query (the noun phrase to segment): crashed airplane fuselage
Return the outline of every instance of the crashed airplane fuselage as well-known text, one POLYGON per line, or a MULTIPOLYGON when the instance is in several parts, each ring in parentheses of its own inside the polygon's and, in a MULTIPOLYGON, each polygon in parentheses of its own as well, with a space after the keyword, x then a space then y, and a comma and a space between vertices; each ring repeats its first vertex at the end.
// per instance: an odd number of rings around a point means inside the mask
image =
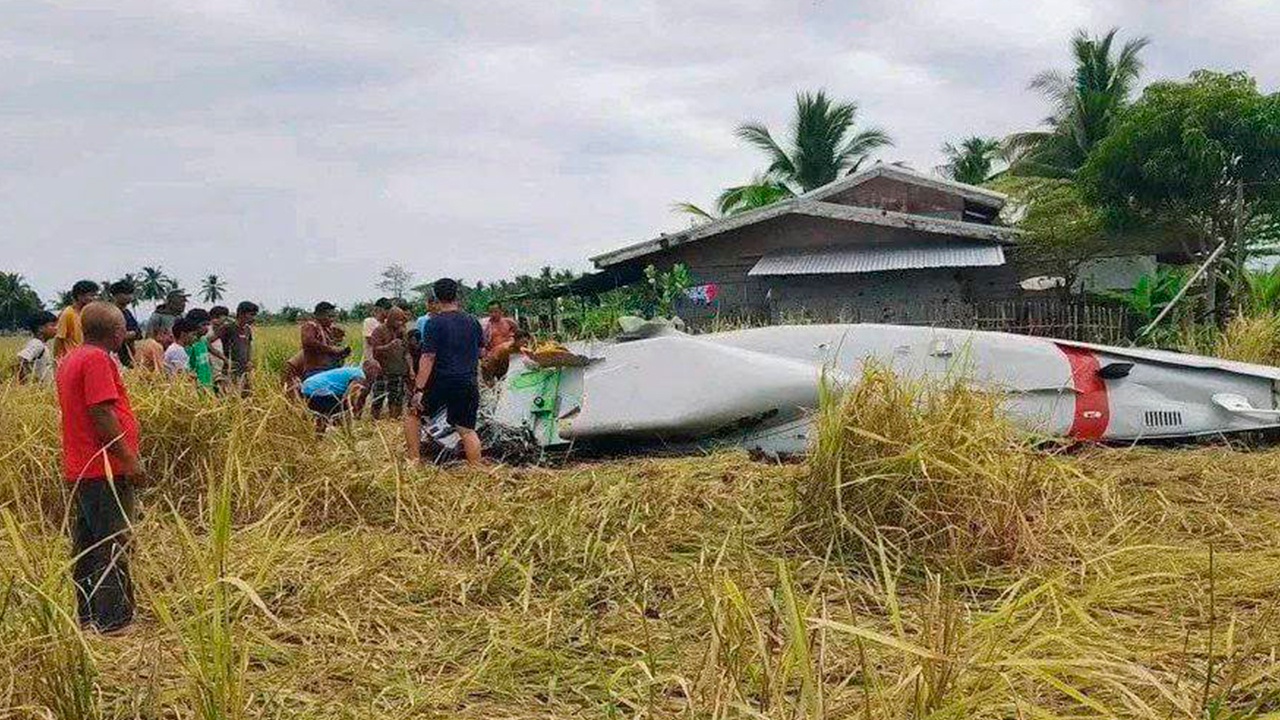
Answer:
POLYGON ((1087 440, 1127 441, 1200 436, 1280 427, 1280 369, 1161 351, 1112 347, 1000 333, 908 326, 862 324, 778 326, 692 336, 668 329, 630 341, 577 343, 569 346, 578 360, 545 368, 528 359, 514 363, 494 411, 494 423, 528 431, 542 447, 557 448, 580 442, 655 441, 727 442, 771 454, 799 454, 807 448, 812 414, 824 375, 836 383, 858 378, 866 361, 881 363, 907 378, 961 377, 978 387, 1000 394, 1011 419, 1029 432, 1087 440))

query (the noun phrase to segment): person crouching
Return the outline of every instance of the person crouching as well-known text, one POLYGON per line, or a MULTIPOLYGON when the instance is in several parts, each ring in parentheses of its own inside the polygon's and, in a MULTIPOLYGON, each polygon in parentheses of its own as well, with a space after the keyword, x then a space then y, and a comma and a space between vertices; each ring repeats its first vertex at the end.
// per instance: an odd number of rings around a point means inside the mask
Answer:
POLYGON ((308 408, 315 416, 317 434, 322 435, 326 429, 336 424, 348 415, 352 417, 359 415, 373 382, 381 375, 381 367, 376 360, 368 359, 359 366, 344 366, 315 373, 303 380, 300 387, 302 396, 306 399, 308 408))

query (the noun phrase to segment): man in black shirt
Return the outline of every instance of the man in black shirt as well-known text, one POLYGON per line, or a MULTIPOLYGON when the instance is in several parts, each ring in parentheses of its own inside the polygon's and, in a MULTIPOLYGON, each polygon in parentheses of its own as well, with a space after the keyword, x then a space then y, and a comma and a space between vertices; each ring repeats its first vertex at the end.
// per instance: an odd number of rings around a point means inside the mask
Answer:
POLYGON ((133 367, 134 361, 134 348, 135 342, 141 339, 141 328, 130 308, 135 299, 136 287, 133 280, 126 278, 113 283, 109 287, 109 291, 115 304, 123 314, 126 330, 126 337, 118 353, 121 364, 125 367, 133 367))
POLYGON ((447 412, 447 421, 459 435, 468 463, 474 466, 481 463, 481 444, 475 430, 479 405, 478 370, 483 337, 481 326, 475 318, 461 311, 458 304, 458 282, 443 277, 433 284, 433 295, 440 307, 426 324, 421 343, 421 355, 414 383, 413 407, 419 412, 410 413, 406 423, 406 435, 410 457, 417 459, 420 453, 420 412, 429 418, 444 408, 447 412))

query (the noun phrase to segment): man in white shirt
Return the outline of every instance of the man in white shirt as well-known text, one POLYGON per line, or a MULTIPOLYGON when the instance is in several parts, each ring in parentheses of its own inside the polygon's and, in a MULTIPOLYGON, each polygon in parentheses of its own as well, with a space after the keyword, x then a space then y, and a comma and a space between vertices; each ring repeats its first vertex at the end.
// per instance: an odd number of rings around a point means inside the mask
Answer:
POLYGON ((164 355, 164 361, 166 372, 172 376, 188 375, 193 377, 190 364, 187 348, 196 341, 199 327, 185 318, 180 318, 173 323, 173 341, 166 349, 164 355))
POLYGON ((20 381, 47 382, 53 378, 54 365, 52 352, 47 342, 57 334, 57 317, 48 311, 41 311, 31 318, 27 324, 32 336, 17 354, 19 361, 18 377, 20 381))
POLYGON ((374 356, 369 352, 370 340, 374 331, 384 322, 393 304, 389 298, 378 298, 372 309, 372 316, 365 318, 362 325, 363 347, 363 359, 367 360, 374 356))

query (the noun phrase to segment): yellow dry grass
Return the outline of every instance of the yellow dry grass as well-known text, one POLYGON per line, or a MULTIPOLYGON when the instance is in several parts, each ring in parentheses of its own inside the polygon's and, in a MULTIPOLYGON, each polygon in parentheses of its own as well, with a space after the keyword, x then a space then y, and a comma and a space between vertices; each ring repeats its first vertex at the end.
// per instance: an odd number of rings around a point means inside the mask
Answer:
MULTIPOLYGON (((921 394, 934 413, 896 415, 890 407, 831 414, 844 454, 807 465, 759 464, 732 450, 695 458, 606 462, 558 468, 500 468, 491 474, 410 467, 399 461, 395 425, 370 423, 317 440, 304 413, 264 387, 247 401, 206 398, 190 388, 133 383, 155 485, 143 493, 134 563, 142 613, 134 633, 117 639, 80 634, 70 621, 64 486, 57 480, 56 412, 49 388, 0 387, 0 716, 80 718, 730 717, 1003 718, 1041 717, 1234 718, 1280 713, 1280 629, 1275 622, 1280 580, 1280 452, 1231 449, 1094 449, 1072 455, 1038 455, 988 417, 980 398, 921 394), (857 486, 856 504, 833 510, 834 495, 814 488, 834 466, 857 486)), ((901 392, 891 379, 880 378, 882 393, 901 392)))

